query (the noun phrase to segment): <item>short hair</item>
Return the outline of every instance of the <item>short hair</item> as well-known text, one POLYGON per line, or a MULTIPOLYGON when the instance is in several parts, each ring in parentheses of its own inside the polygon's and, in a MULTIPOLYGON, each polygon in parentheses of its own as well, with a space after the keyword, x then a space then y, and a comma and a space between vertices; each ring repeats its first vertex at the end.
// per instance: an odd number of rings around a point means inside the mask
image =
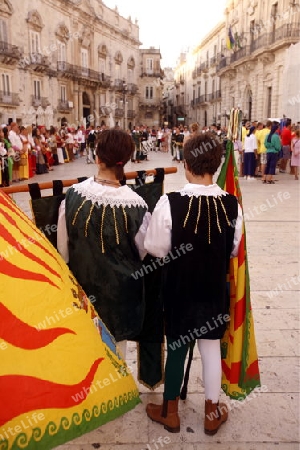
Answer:
POLYGON ((208 132, 209 133, 198 134, 188 140, 184 146, 184 158, 186 162, 188 170, 194 175, 198 175, 202 176, 205 174, 213 175, 217 170, 220 165, 223 151, 220 141, 212 134, 208 132))
POLYGON ((271 127, 272 125, 272 121, 268 120, 267 119, 266 126, 267 127, 271 127))
POLYGON ((130 135, 124 131, 119 129, 107 129, 109 130, 104 130, 100 133, 97 144, 96 153, 101 162, 105 163, 106 167, 114 170, 116 178, 121 181, 124 177, 124 167, 131 157, 133 153, 135 148, 134 143, 130 135))
POLYGON ((197 123, 192 123, 190 127, 193 132, 197 132, 199 129, 199 124, 197 123))

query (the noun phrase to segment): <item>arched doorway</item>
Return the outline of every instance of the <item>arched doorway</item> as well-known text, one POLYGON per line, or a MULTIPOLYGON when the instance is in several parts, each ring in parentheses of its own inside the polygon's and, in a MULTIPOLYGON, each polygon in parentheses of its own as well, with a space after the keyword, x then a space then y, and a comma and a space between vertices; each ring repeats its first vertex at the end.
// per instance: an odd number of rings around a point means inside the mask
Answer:
POLYGON ((87 93, 85 92, 84 91, 82 95, 83 113, 83 117, 86 123, 86 128, 89 127, 90 123, 91 108, 90 99, 87 93))

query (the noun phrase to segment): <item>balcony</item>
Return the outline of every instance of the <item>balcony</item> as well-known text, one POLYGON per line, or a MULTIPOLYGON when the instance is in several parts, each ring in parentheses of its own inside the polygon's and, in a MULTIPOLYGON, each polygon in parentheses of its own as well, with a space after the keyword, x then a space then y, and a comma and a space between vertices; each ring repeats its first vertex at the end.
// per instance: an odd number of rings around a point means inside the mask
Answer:
POLYGON ((298 42, 300 38, 300 22, 295 24, 286 24, 278 28, 271 32, 261 34, 255 39, 251 41, 250 45, 247 45, 231 54, 231 57, 223 57, 219 63, 217 69, 219 71, 225 72, 225 70, 231 69, 243 61, 243 59, 251 60, 251 58, 255 58, 260 54, 275 51, 275 50, 298 42), (229 66, 233 65, 233 67, 229 66))
POLYGON ((111 112, 111 108, 105 105, 101 106, 100 105, 99 111, 101 116, 109 116, 109 115, 111 112))
POLYGON ((106 87, 106 88, 110 87, 111 83, 111 77, 107 75, 104 73, 99 73, 101 84, 102 87, 106 87))
POLYGON ((200 64, 200 68, 201 72, 206 73, 208 72, 209 67, 209 63, 210 62, 206 61, 200 64))
POLYGON ((45 108, 50 105, 48 98, 44 97, 35 97, 33 94, 31 97, 31 105, 36 108, 40 107, 45 108))
POLYGON ((136 84, 130 83, 127 86, 127 92, 128 94, 132 94, 132 95, 136 94, 138 90, 138 86, 136 84))
POLYGON ((210 66, 214 66, 216 64, 217 60, 217 56, 216 55, 210 58, 210 66))
POLYGON ((19 98, 17 93, 6 92, 4 91, 0 91, 0 104, 4 106, 19 106, 20 103, 19 98))
POLYGON ((19 61, 21 57, 20 51, 18 47, 14 45, 12 45, 6 42, 0 41, 0 63, 3 64, 12 65, 19 61))
POLYGON ((124 109, 120 108, 116 108, 114 113, 115 117, 116 118, 120 118, 124 117, 124 109))
POLYGON ((210 99, 208 94, 204 94, 200 96, 200 101, 198 102, 202 105, 200 106, 206 106, 208 103, 209 105, 210 99))
POLYGON ((94 86, 99 87, 99 86, 108 87, 110 86, 110 77, 103 73, 81 66, 74 65, 69 63, 65 61, 57 61, 57 70, 59 74, 65 78, 67 78, 80 81, 81 80, 87 81, 94 86))
POLYGON ((148 108, 153 109, 160 108, 162 105, 162 103, 160 99, 152 98, 153 99, 149 99, 142 98, 139 102, 139 107, 143 109, 143 108, 150 109, 148 108))
POLYGON ((130 119, 134 119, 136 116, 136 112, 133 110, 128 110, 127 113, 127 118, 130 119))
POLYGON ((125 87, 125 82, 121 79, 115 79, 114 82, 114 87, 116 91, 123 91, 125 87))
POLYGON ((49 69, 50 63, 48 57, 43 55, 39 53, 31 53, 26 57, 25 56, 24 60, 28 65, 30 68, 37 72, 41 73, 45 72, 49 69))
POLYGON ((221 99, 221 90, 217 90, 215 93, 215 98, 216 100, 221 99))
POLYGON ((164 74, 165 73, 161 70, 158 72, 150 71, 142 72, 141 77, 148 77, 163 78, 164 74))
POLYGON ((59 100, 58 103, 57 110, 61 112, 70 112, 73 108, 73 102, 71 102, 64 100, 59 100))

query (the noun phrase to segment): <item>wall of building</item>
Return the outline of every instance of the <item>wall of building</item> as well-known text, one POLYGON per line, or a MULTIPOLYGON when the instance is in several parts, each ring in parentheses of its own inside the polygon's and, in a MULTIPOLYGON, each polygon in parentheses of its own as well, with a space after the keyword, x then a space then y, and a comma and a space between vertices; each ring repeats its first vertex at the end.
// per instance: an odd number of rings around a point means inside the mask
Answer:
MULTIPOLYGON (((284 0, 273 1, 265 0, 228 0, 224 14, 224 21, 214 28, 199 45, 182 59, 175 72, 175 84, 174 105, 177 105, 180 114, 184 113, 186 122, 198 121, 202 127, 216 122, 224 126, 228 123, 228 113, 231 108, 239 106, 242 110, 245 119, 258 120, 265 120, 269 117, 283 117, 287 110, 285 98, 287 94, 285 70, 286 51, 292 45, 300 41, 300 3, 284 0), (228 41, 229 30, 231 30, 232 44, 230 49, 228 41)), ((291 99, 298 96, 297 84, 293 83, 288 95, 291 99)), ((295 122, 299 119, 291 117, 295 122)))
POLYGON ((135 118, 132 112, 138 108, 139 52, 139 28, 137 24, 120 16, 117 10, 108 9, 100 0, 67 0, 46 0, 42 2, 38 0, 24 0, 18 3, 18 7, 8 0, 4 0, 0 6, 0 40, 3 50, 0 54, 0 105, 3 123, 11 118, 27 124, 36 122, 57 125, 64 117, 71 125, 89 121, 96 125, 102 122, 118 123, 125 127, 134 123, 135 118))

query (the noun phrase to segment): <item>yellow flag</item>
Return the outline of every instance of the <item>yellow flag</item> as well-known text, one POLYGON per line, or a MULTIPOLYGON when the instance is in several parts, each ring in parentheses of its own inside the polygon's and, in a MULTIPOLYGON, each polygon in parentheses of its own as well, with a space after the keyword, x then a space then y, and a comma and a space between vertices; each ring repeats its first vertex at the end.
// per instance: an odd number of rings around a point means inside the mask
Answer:
POLYGON ((93 308, 92 299, 88 299, 63 260, 46 238, 5 194, 0 193, 0 402, 0 450, 19 449, 50 449, 92 430, 134 408, 140 401, 137 387, 129 369, 118 353, 115 342, 93 308))

